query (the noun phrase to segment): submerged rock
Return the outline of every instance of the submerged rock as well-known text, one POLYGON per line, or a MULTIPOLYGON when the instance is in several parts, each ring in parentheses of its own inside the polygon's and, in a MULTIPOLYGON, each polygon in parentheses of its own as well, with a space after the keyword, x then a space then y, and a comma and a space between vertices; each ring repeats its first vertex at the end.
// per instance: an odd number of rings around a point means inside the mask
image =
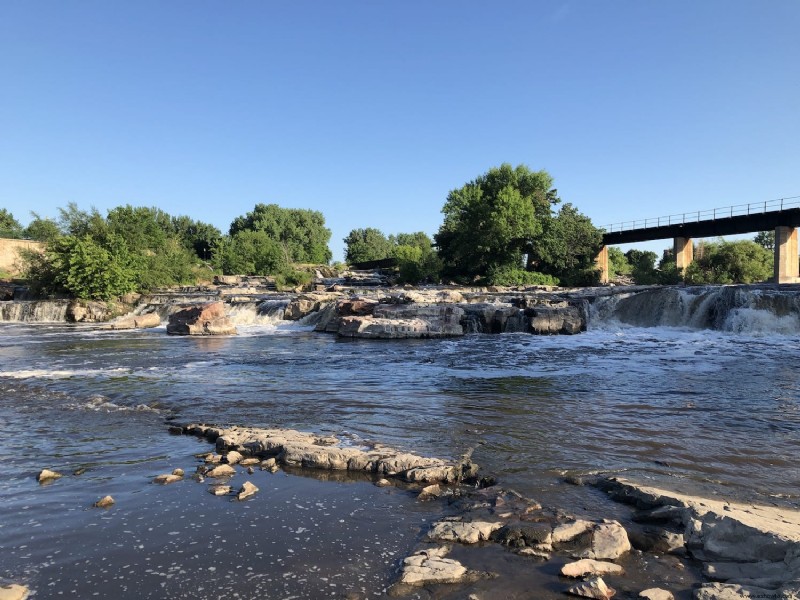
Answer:
POLYGON ((225 314, 225 306, 223 302, 209 302, 188 306, 170 315, 166 330, 169 335, 197 335, 201 336, 212 335, 236 335, 236 328, 225 314))

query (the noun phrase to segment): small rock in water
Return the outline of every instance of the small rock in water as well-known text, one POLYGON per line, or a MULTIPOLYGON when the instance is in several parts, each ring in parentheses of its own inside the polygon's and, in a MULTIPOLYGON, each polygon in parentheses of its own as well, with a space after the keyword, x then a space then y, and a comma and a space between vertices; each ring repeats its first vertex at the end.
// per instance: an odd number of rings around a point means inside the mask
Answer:
POLYGON ((261 470, 269 470, 277 466, 277 462, 275 458, 271 458, 261 461, 260 466, 261 470))
POLYGON ((247 468, 248 475, 249 474, 254 474, 254 470, 252 466, 251 466, 247 468))
POLYGON ((568 589, 568 593, 573 595, 600 600, 608 600, 615 595, 616 591, 606 585, 602 578, 598 577, 577 584, 568 589))
POLYGON ((182 435, 183 433, 183 428, 180 426, 171 425, 173 426, 169 426, 168 431, 171 435, 182 435))
POLYGON ((533 548, 529 547, 523 547, 516 552, 522 556, 529 556, 540 559, 545 560, 549 560, 551 557, 549 553, 544 551, 537 550, 533 548))
POLYGON ((259 491, 259 488, 250 482, 249 481, 245 481, 237 495, 237 500, 243 500, 254 495, 259 491))
POLYGON ((62 477, 62 474, 48 469, 43 469, 37 476, 37 480, 39 483, 43 483, 57 479, 62 477))
POLYGON ((428 535, 429 539, 434 540, 455 541, 466 544, 471 544, 487 540, 494 531, 501 528, 503 524, 499 522, 483 522, 479 521, 469 522, 457 522, 441 521, 434 524, 428 535))
POLYGON ((81 467, 73 471, 73 475, 75 476, 79 476, 85 473, 86 472, 86 468, 81 467))
POLYGON ((208 492, 216 496, 220 496, 230 494, 232 490, 231 486, 223 484, 214 484, 210 486, 208 492))
POLYGON ((552 538, 553 543, 561 543, 573 540, 575 538, 587 532, 593 528, 594 524, 589 521, 579 519, 573 522, 565 523, 557 526, 553 529, 552 538))
POLYGON ((442 495, 442 491, 441 487, 437 484, 433 484, 423 488, 420 492, 418 496, 418 500, 427 500, 437 498, 442 495))
POLYGON ((623 554, 631 550, 631 545, 628 538, 626 530, 616 521, 609 521, 597 525, 592 533, 592 539, 590 547, 578 555, 579 558, 588 558, 601 560, 606 559, 613 560, 618 558, 623 554))
POLYGON ((243 455, 237 451, 229 451, 225 456, 225 460, 228 464, 233 465, 239 463, 243 459, 243 455))
POLYGON ((659 588, 650 588, 639 593, 639 598, 642 598, 646 600, 674 600, 674 597, 672 593, 666 590, 659 588))
POLYGON ((375 482, 376 487, 386 487, 391 485, 391 483, 388 479, 382 478, 375 482))
POLYGON ((613 563, 589 559, 583 559, 575 562, 569 563, 562 567, 561 572, 563 576, 575 578, 584 577, 588 575, 598 576, 603 575, 624 575, 624 568, 613 563))
POLYGON ((239 461, 240 466, 251 466, 259 464, 261 462, 258 458, 250 457, 249 458, 245 458, 239 461))
POLYGON ((219 464, 222 460, 222 456, 218 454, 212 453, 206 454, 204 459, 206 463, 215 464, 219 464))
POLYGON ((103 508, 107 508, 111 506, 115 503, 114 499, 109 495, 107 495, 97 501, 93 505, 94 507, 103 508))
POLYGON ((216 478, 233 476, 236 472, 234 468, 226 464, 222 464, 205 473, 207 477, 216 478))
POLYGON ((153 479, 153 483, 161 484, 164 485, 176 482, 181 480, 183 477, 175 474, 162 474, 157 476, 153 479))
POLYGON ((4 586, 0 586, 0 600, 24 600, 29 597, 30 590, 25 586, 17 584, 12 584, 4 586))

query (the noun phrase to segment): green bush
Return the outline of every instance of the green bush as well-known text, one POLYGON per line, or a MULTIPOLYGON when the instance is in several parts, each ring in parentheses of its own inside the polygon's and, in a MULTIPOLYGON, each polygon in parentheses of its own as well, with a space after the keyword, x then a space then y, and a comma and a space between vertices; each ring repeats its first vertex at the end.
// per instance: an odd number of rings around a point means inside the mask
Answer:
POLYGON ((491 285, 504 286, 531 286, 535 285, 546 286, 559 286, 559 279, 553 276, 537 272, 527 271, 521 268, 501 267, 490 271, 488 281, 491 285))

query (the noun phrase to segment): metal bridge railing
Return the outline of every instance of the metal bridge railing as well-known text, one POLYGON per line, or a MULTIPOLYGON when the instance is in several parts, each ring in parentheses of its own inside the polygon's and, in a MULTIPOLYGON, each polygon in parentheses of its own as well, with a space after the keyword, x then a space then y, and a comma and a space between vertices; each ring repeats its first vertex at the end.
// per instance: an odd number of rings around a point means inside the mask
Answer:
POLYGON ((795 196, 761 202, 690 212, 640 220, 629 221, 601 227, 606 233, 610 233, 690 223, 757 214, 800 208, 800 196, 795 196))

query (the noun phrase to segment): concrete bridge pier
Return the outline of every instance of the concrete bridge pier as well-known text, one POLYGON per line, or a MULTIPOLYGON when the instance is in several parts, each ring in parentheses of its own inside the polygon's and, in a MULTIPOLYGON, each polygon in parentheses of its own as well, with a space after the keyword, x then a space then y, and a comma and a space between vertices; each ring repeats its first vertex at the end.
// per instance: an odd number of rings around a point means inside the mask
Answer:
POLYGON ((599 253, 595 259, 596 268, 600 273, 600 283, 605 284, 609 283, 610 279, 608 248, 609 247, 604 245, 601 248, 599 253))
POLYGON ((798 229, 794 227, 784 226, 778 226, 775 230, 774 265, 774 278, 776 283, 793 283, 800 282, 800 261, 798 258, 798 229))
POLYGON ((673 243, 673 249, 677 268, 680 273, 687 268, 693 261, 693 243, 691 238, 685 237, 675 237, 673 243))

